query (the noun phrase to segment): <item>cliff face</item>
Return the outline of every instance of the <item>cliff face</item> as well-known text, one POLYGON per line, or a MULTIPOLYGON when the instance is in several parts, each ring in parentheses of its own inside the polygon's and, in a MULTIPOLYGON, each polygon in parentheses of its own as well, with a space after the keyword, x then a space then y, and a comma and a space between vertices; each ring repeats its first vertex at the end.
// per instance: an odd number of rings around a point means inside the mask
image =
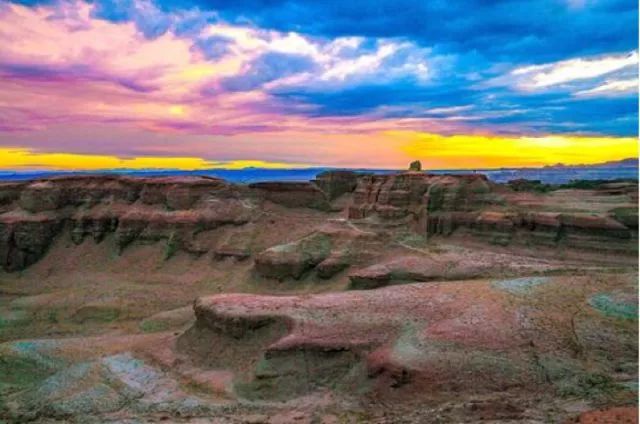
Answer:
POLYGON ((495 244, 506 245, 513 243, 622 251, 634 251, 638 234, 637 183, 605 183, 593 190, 559 191, 545 194, 516 192, 507 186, 492 183, 482 175, 438 176, 412 172, 403 174, 371 176, 360 178, 353 195, 353 203, 348 212, 349 218, 356 221, 385 223, 389 225, 405 225, 424 236, 441 235, 445 236, 464 233, 495 244))
MULTIPOLYGON (((498 244, 520 243, 633 252, 637 233, 637 184, 605 184, 593 190, 577 190, 565 193, 539 194, 516 192, 506 186, 494 184, 481 175, 438 176, 412 172, 389 175, 360 175, 345 171, 321 173, 313 183, 279 182, 236 185, 214 178, 133 178, 116 176, 68 177, 0 184, 0 264, 7 272, 24 269, 42 257, 56 236, 67 233, 77 245, 89 238, 98 243, 112 234, 116 251, 120 253, 133 243, 166 242, 168 256, 179 250, 201 255, 215 249, 217 256, 245 258, 252 254, 242 245, 250 224, 264 212, 265 201, 287 209, 310 208, 329 214, 336 213, 359 225, 383 233, 394 229, 409 230, 421 236, 467 235, 498 244), (236 234, 213 244, 200 241, 200 234, 228 225, 236 234)), ((305 269, 326 260, 327 275, 344 267, 343 249, 338 249, 317 260, 301 259, 305 269)), ((280 255, 266 252, 263 258, 280 255)), ((278 219, 289 219, 284 212, 278 219)))
POLYGON ((322 209, 328 208, 327 198, 319 188, 309 183, 284 184, 280 183, 259 184, 248 186, 232 185, 222 180, 210 178, 167 178, 147 179, 112 176, 94 177, 68 177, 22 183, 5 183, 0 186, 0 263, 4 269, 10 271, 22 269, 34 263, 43 255, 54 238, 67 231, 75 244, 80 244, 88 237, 99 243, 108 235, 113 235, 117 252, 121 252, 132 243, 148 243, 165 241, 169 253, 178 249, 198 254, 207 252, 210 246, 199 246, 195 239, 198 234, 224 226, 244 226, 260 213, 260 204, 267 200, 288 207, 303 206, 322 209))

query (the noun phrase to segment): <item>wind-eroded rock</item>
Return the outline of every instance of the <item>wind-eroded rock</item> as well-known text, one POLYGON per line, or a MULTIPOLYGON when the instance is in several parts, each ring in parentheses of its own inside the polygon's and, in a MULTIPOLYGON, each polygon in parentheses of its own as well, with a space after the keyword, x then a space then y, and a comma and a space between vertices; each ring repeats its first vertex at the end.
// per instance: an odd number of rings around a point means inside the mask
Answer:
MULTIPOLYGON (((166 258, 181 250, 200 256, 211 251, 218 258, 231 257, 245 259, 270 244, 279 243, 288 238, 287 232, 271 233, 269 243, 252 243, 253 236, 240 227, 261 219, 277 225, 292 218, 299 227, 303 215, 315 214, 319 219, 347 208, 347 217, 363 228, 386 234, 395 230, 412 231, 423 237, 467 235, 498 245, 520 244, 626 253, 637 251, 637 183, 590 183, 590 189, 568 189, 556 194, 513 190, 507 186, 491 183, 484 175, 433 175, 417 172, 380 175, 365 175, 347 171, 329 171, 319 174, 314 182, 269 182, 237 186, 216 178, 193 177, 137 178, 118 176, 81 176, 59 177, 26 182, 0 183, 0 267, 10 271, 22 269, 39 260, 58 236, 68 237, 77 245, 89 238, 98 243, 108 238, 119 253, 132 244, 166 243, 166 258), (237 237, 224 230, 217 235, 209 234, 224 225, 238 228, 237 237)), ((294 241, 260 254, 257 263, 259 273, 272 278, 299 278, 315 267, 319 278, 330 278, 369 254, 370 248, 361 249, 362 233, 344 231, 342 236, 330 235, 329 251, 310 242, 294 241)), ((269 233, 261 228, 258 233, 269 233)))
POLYGON ((328 210, 330 207, 327 196, 324 192, 314 184, 306 182, 262 182, 258 183, 249 184, 249 188, 256 191, 267 200, 287 207, 312 208, 322 210, 328 210))
POLYGON ((335 199, 346 193, 351 193, 356 188, 359 175, 352 171, 338 170, 336 171, 326 171, 317 175, 314 182, 320 189, 326 193, 330 200, 335 199))
POLYGON ((354 270, 349 273, 350 289, 372 289, 392 284, 435 281, 458 280, 504 276, 546 272, 561 269, 567 265, 551 261, 526 257, 511 256, 489 252, 472 254, 468 251, 452 251, 434 255, 415 255, 401 256, 366 267, 354 270))
POLYGON ((349 209, 349 219, 378 219, 384 222, 402 222, 414 230, 422 234, 426 233, 428 216, 434 211, 443 210, 451 211, 458 210, 472 210, 472 206, 477 208, 495 203, 497 199, 495 195, 491 193, 492 184, 482 175, 439 176, 413 172, 397 174, 365 176, 359 179, 353 198, 353 204, 349 209))
POLYGON ((495 244, 507 245, 513 242, 524 244, 537 244, 551 247, 564 246, 575 248, 621 251, 633 251, 633 229, 610 216, 582 213, 539 212, 521 211, 484 211, 482 212, 438 212, 430 214, 427 219, 427 232, 431 235, 450 235, 457 230, 467 231, 479 238, 495 244))
POLYGON ((376 246, 379 247, 383 237, 378 234, 365 232, 350 227, 343 221, 330 223, 319 228, 314 232, 296 241, 271 247, 257 255, 255 262, 256 269, 262 276, 282 280, 288 278, 299 279, 309 271, 315 268, 320 278, 330 278, 351 265, 360 263, 375 254, 376 246))
MULTIPOLYGON (((560 277, 552 277, 526 291, 511 292, 489 281, 475 281, 395 286, 374 290, 299 296, 269 296, 246 294, 227 294, 197 299, 194 307, 197 319, 195 326, 179 338, 179 350, 188 356, 193 365, 205 369, 232 369, 235 374, 234 385, 237 395, 251 399, 289 399, 317 390, 330 390, 352 396, 374 391, 403 401, 433 393, 455 392, 459 396, 469 391, 480 393, 497 390, 538 387, 548 385, 550 389, 567 387, 578 376, 590 372, 590 367, 575 360, 561 373, 543 375, 555 360, 562 364, 574 355, 571 325, 572 305, 578 301, 585 309, 589 292, 599 288, 586 285, 585 278, 565 280, 560 277), (558 296, 567 286, 580 285, 582 296, 558 296), (547 321, 553 315, 552 325, 547 321)), ((596 330, 580 327, 580 343, 595 343, 589 336, 596 330)), ((589 321, 590 325, 601 326, 604 322, 589 321)))
POLYGON ((326 234, 318 233, 314 233, 304 238, 290 243, 274 246, 260 253, 256 258, 255 263, 257 271, 262 275, 269 278, 283 279, 289 277, 299 279, 307 271, 311 269, 328 257, 331 251, 331 240, 326 234))
POLYGON ((7 271, 23 269, 40 259, 54 239, 66 229, 74 243, 79 244, 89 235, 95 242, 100 242, 110 234, 115 234, 117 247, 121 250, 135 240, 151 241, 164 240, 190 240, 196 232, 229 224, 236 225, 248 222, 250 215, 247 204, 240 201, 232 186, 222 180, 207 178, 165 178, 151 179, 116 176, 71 176, 21 183, 4 184, 0 187, 4 208, 9 210, 0 215, 0 264, 7 271))
POLYGON ((27 215, 18 213, 3 214, 0 220, 0 266, 8 271, 20 270, 36 262, 47 250, 50 244, 62 226, 62 221, 54 216, 45 214, 27 215))

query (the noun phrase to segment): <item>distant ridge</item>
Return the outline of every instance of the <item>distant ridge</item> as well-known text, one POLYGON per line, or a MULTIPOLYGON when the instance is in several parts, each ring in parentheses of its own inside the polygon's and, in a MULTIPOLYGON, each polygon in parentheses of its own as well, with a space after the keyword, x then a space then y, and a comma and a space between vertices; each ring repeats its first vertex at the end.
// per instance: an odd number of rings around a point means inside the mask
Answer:
POLYGON ((638 167, 639 158, 626 158, 621 160, 609 161, 600 163, 590 164, 566 165, 562 163, 551 165, 547 165, 542 168, 586 168, 593 167, 591 168, 618 167, 622 167, 629 168, 638 167))
MULTIPOLYGON (((190 171, 167 169, 151 169, 139 170, 117 169, 86 171, 24 170, 10 170, 0 171, 0 181, 20 181, 52 177, 62 175, 122 175, 146 177, 203 176, 221 178, 234 183, 251 183, 269 181, 309 181, 315 179, 317 175, 324 171, 339 169, 327 167, 281 169, 270 169, 252 167, 241 169, 215 169, 190 171)), ((436 174, 449 174, 482 173, 494 182, 503 183, 516 179, 538 180, 550 184, 562 184, 574 180, 593 180, 638 179, 638 158, 626 158, 625 159, 585 165, 570 165, 560 164, 526 168, 472 169, 428 169, 424 172, 436 174)), ((365 169, 347 168, 347 170, 380 174, 397 172, 400 170, 376 169, 365 169)))

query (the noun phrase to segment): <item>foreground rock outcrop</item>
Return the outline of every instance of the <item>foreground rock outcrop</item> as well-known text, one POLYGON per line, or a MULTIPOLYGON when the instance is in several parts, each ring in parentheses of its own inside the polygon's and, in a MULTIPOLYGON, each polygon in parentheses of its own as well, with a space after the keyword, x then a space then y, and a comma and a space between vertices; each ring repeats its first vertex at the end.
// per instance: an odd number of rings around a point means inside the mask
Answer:
MULTIPOLYGON (((421 396, 432 391, 479 392, 531 387, 548 384, 557 388, 568 382, 560 380, 594 371, 579 359, 585 350, 605 348, 601 343, 622 343, 619 347, 607 346, 613 350, 622 349, 624 342, 593 338, 607 323, 607 318, 594 309, 584 309, 580 325, 572 321, 573 301, 586 306, 590 298, 603 290, 625 286, 625 277, 612 280, 608 289, 594 284, 587 276, 574 280, 549 277, 529 280, 498 280, 491 282, 416 284, 369 291, 358 291, 310 296, 265 296, 232 294, 198 299, 194 307, 197 323, 180 338, 179 348, 202 368, 233 368, 236 373, 235 388, 240 396, 259 399, 290 398, 323 388, 354 394, 354 390, 381 391, 387 396, 421 396), (569 297, 562 292, 572 283, 581 288, 569 297), (558 375, 551 368, 553 363, 567 367, 567 373, 558 375), (460 368, 465 370, 464 379, 459 374, 460 368), (553 314, 553 325, 548 315, 553 314)), ((616 364, 601 363, 605 368, 616 364)))

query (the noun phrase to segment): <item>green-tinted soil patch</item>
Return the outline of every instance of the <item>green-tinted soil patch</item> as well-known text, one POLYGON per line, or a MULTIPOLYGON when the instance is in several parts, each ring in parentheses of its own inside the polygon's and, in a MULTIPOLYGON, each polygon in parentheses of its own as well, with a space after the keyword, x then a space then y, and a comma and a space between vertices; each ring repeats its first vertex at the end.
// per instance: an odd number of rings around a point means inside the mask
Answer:
POLYGON ((140 327, 139 325, 140 330, 147 333, 165 331, 171 327, 165 322, 154 321, 148 320, 150 321, 144 320, 146 321, 141 322, 140 327))
POLYGON ((86 322, 112 322, 120 317, 122 310, 118 307, 105 304, 87 304, 77 310, 72 317, 72 321, 76 323, 82 324, 86 322))
POLYGON ((26 324, 29 322, 29 316, 27 312, 22 310, 0 310, 0 332, 5 328, 18 326, 26 324))
POLYGON ((547 277, 522 277, 524 278, 509 279, 505 280, 495 281, 491 284, 495 287, 513 294, 527 294, 533 289, 540 285, 547 283, 550 279, 547 277))
POLYGON ((321 388, 325 388, 352 393, 362 388, 364 383, 363 378, 365 371, 359 361, 356 354, 348 350, 329 350, 300 348, 283 351, 271 351, 258 361, 255 368, 255 378, 248 382, 236 382, 235 387, 236 392, 242 397, 253 400, 283 400, 293 398, 321 388))
POLYGON ((20 341, 19 342, 0 344, 0 413, 6 407, 5 403, 10 395, 17 392, 34 387, 58 369, 65 365, 62 360, 57 360, 46 355, 41 352, 42 348, 46 348, 51 342, 44 341, 42 342, 20 341))
POLYGON ((589 299, 589 304, 596 309, 605 315, 617 318, 633 320, 638 320, 638 303, 627 300, 621 299, 615 295, 604 293, 599 294, 595 295, 589 299))
POLYGON ((584 369, 582 364, 574 360, 570 360, 552 356, 542 356, 537 363, 540 375, 545 380, 551 382, 556 389, 559 395, 565 397, 576 397, 584 399, 599 400, 610 398, 622 390, 630 389, 614 381, 610 376, 605 373, 584 369))

